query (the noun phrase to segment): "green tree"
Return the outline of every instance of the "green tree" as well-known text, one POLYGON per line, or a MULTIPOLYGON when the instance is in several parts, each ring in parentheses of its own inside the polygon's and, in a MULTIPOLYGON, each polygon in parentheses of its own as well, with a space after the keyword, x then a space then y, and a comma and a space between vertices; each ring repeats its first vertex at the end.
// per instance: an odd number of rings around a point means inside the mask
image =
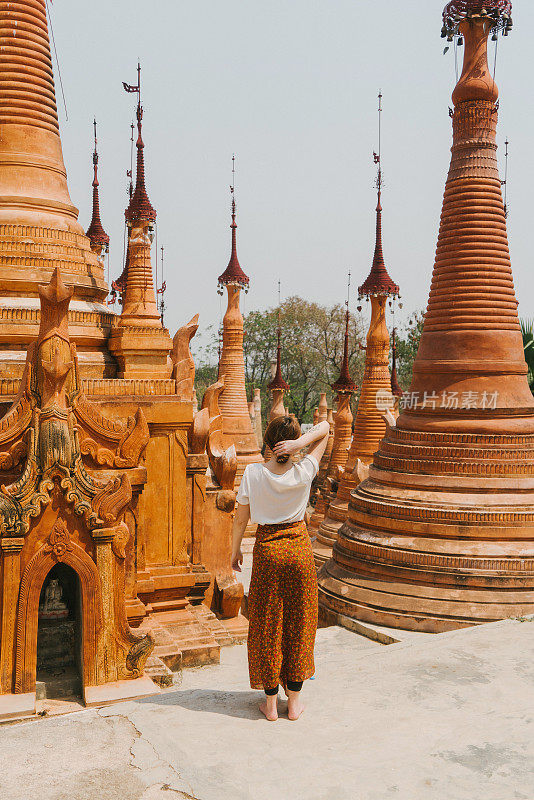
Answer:
MULTIPOLYGON (((283 376, 290 386, 290 391, 286 394, 285 403, 290 413, 294 413, 300 422, 310 422, 321 392, 327 392, 328 401, 332 402, 331 383, 337 379, 343 356, 345 324, 345 308, 341 305, 326 307, 316 303, 311 303, 299 297, 290 297, 283 302, 280 309, 283 376)), ((270 404, 268 388, 276 358, 276 336, 278 309, 272 308, 265 311, 256 311, 248 314, 245 323, 245 353, 247 385, 250 389, 260 387, 262 392, 262 407, 266 412, 270 404)), ((359 345, 364 341, 360 321, 351 315, 349 319, 349 362, 353 379, 359 383, 363 374, 364 354, 359 345)))
POLYGON ((412 378, 413 366, 418 350, 424 322, 424 316, 423 312, 419 311, 413 314, 401 335, 397 334, 397 373, 400 386, 405 392, 409 389, 412 378))
MULTIPOLYGON (((331 383, 337 379, 343 356, 345 324, 345 308, 341 305, 326 307, 295 296, 285 300, 280 307, 283 376, 291 388, 285 399, 286 407, 302 422, 310 422, 321 392, 327 392, 328 400, 332 401, 331 383)), ((270 406, 270 394, 267 387, 271 379, 276 359, 278 308, 271 308, 264 311, 253 311, 246 316, 244 345, 247 394, 252 398, 254 388, 261 389, 264 422, 270 406)), ((216 380, 218 338, 213 325, 207 332, 210 338, 208 343, 197 356, 196 385, 199 402, 208 384, 216 380)), ((364 353, 360 346, 365 340, 360 321, 351 315, 349 321, 349 362, 353 379, 360 385, 363 374, 364 353)))
POLYGON ((525 359, 528 369, 528 373, 527 377, 531 391, 534 395, 534 320, 520 320, 522 334, 525 359))

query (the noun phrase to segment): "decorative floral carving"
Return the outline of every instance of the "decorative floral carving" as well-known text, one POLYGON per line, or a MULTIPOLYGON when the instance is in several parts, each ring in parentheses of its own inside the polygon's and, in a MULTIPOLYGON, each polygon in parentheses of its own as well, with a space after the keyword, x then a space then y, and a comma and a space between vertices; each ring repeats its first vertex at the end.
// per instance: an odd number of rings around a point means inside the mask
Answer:
POLYGON ((18 439, 9 449, 8 451, 0 452, 0 469, 7 471, 11 470, 16 466, 17 466, 27 453, 27 445, 24 439, 18 439))
POLYGON ((91 506, 96 515, 107 525, 113 525, 119 517, 132 498, 132 491, 130 481, 126 473, 123 474, 113 479, 100 491, 94 496, 91 506))
POLYGON ((126 668, 131 671, 131 677, 139 677, 143 672, 144 666, 148 657, 154 648, 155 641, 153 635, 149 632, 133 644, 128 651, 126 658, 126 668))
POLYGON ((120 467, 136 467, 149 441, 150 436, 147 422, 142 410, 138 408, 135 416, 128 419, 127 429, 120 441, 118 445, 117 452, 115 459, 115 466, 120 467))
POLYGON ((130 531, 127 525, 122 521, 116 528, 116 532, 112 542, 112 549, 115 555, 122 560, 126 557, 126 547, 130 538, 130 531))
POLYGON ((66 522, 62 519, 58 519, 53 527, 48 539, 48 543, 45 549, 47 553, 51 551, 58 561, 62 561, 66 553, 74 549, 66 522))

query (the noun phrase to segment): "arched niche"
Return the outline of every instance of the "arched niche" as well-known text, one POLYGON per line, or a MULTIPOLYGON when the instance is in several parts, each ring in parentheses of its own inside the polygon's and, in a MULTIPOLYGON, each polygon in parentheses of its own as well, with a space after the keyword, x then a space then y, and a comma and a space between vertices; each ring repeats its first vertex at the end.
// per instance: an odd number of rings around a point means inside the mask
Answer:
POLYGON ((36 553, 25 568, 20 585, 17 616, 15 675, 15 693, 35 692, 36 674, 38 618, 39 600, 44 581, 52 568, 59 562, 65 563, 75 571, 80 582, 81 604, 82 652, 82 682, 84 686, 93 686, 98 684, 98 643, 103 624, 102 596, 100 578, 95 564, 83 549, 74 543, 63 553, 57 555, 48 548, 44 547, 36 553))

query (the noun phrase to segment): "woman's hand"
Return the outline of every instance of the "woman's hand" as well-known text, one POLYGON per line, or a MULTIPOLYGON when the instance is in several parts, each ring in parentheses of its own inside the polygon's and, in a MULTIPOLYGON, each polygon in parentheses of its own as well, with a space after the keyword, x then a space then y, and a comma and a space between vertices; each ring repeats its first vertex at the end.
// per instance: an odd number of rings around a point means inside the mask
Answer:
POLYGON ((241 566, 243 562, 243 555, 240 546, 236 554, 232 553, 232 568, 237 572, 241 572, 241 566))
POLYGON ((298 439, 294 440, 288 440, 279 442, 275 445, 273 450, 275 457, 284 456, 290 456, 298 452, 301 448, 301 446, 298 439))

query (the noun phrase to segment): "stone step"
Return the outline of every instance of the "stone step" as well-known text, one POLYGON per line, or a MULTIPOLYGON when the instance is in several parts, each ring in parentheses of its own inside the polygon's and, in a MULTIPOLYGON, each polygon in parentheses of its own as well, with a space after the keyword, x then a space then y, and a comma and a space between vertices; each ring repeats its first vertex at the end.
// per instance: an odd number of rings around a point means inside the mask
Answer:
POLYGON ((48 671, 42 670, 37 673, 36 692, 37 699, 52 698, 79 697, 82 691, 82 683, 80 675, 75 667, 69 667, 60 671, 56 674, 52 671, 48 671))
POLYGON ((175 673, 165 664, 163 660, 152 654, 147 660, 145 667, 145 675, 153 680, 159 687, 169 687, 174 685, 175 681, 175 673))

